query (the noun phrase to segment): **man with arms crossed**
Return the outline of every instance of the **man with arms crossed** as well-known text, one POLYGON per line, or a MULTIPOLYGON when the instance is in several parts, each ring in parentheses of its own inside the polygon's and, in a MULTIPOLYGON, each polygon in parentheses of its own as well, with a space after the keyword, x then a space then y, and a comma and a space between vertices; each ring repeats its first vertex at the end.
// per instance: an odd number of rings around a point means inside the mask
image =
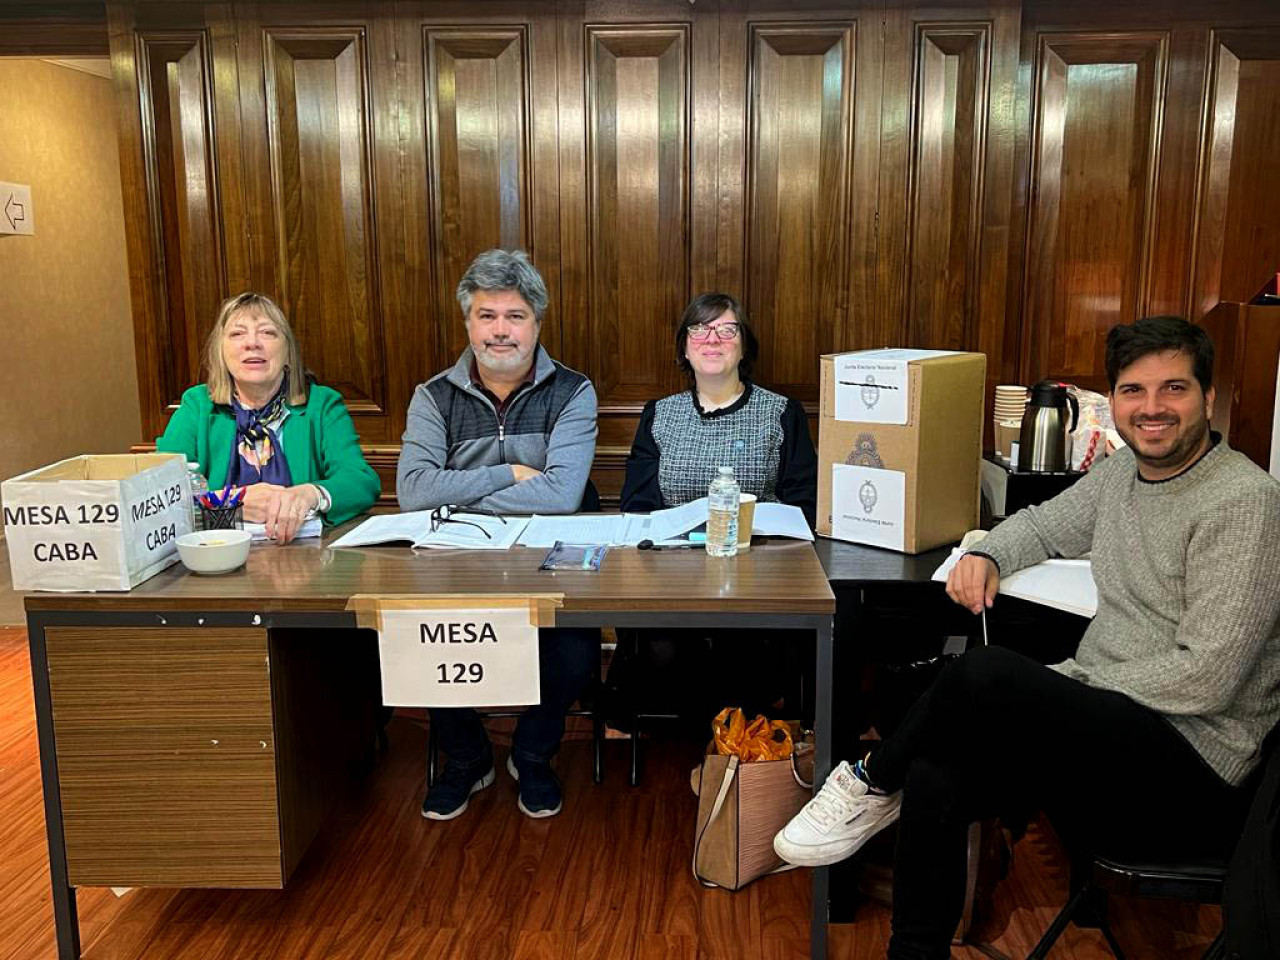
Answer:
MULTIPOLYGON (((450 506, 500 514, 567 514, 579 510, 594 455, 597 407, 595 391, 586 377, 552 360, 537 341, 548 298, 544 281, 525 253, 489 250, 475 259, 456 288, 470 343, 454 366, 418 387, 411 402, 397 473, 397 492, 402 508, 411 512, 450 506)), ((506 768, 519 784, 519 810, 534 819, 552 816, 561 810, 561 788, 549 764, 562 738, 566 713, 599 663, 600 631, 562 628, 539 631, 541 702, 525 711, 518 722, 506 768)), ((495 782, 493 751, 475 710, 436 708, 430 714, 449 762, 422 804, 424 818, 447 821, 465 812, 471 794, 495 782)))
POLYGON ((1205 331, 1176 317, 1155 317, 1109 331, 1106 360, 1114 420, 1127 445, 1050 502, 1025 509, 1006 521, 957 563, 947 582, 948 595, 975 614, 993 605, 1000 577, 1053 557, 1091 556, 1099 607, 1073 658, 1049 668, 1000 646, 976 649, 950 664, 912 708, 899 730, 856 764, 840 763, 817 796, 775 838, 775 850, 790 862, 817 866, 847 857, 899 815, 890 959, 946 958, 963 907, 967 824, 989 816, 1047 809, 1068 836, 1082 835, 1123 855, 1148 856, 1172 845, 1185 855, 1229 852, 1239 834, 1250 794, 1244 783, 1259 762, 1261 744, 1280 714, 1280 484, 1211 432, 1213 347, 1205 331))

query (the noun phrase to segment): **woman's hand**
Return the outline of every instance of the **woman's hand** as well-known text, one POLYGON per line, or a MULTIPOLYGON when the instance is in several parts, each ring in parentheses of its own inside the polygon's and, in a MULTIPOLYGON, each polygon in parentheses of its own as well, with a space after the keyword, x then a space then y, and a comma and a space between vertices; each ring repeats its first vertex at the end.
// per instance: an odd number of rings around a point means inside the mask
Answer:
POLYGON ((295 537, 309 513, 318 507, 320 500, 318 489, 312 484, 303 484, 287 487, 266 483, 259 483, 247 486, 244 499, 244 517, 247 522, 264 524, 268 536, 280 543, 287 543, 295 537))

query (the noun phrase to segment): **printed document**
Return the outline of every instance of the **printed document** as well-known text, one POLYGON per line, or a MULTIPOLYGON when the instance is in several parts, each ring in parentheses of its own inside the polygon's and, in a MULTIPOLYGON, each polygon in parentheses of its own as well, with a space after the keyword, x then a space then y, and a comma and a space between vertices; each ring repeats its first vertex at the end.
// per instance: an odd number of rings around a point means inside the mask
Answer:
POLYGON ((436 531, 431 530, 431 510, 397 514, 374 516, 330 545, 335 548, 366 546, 400 541, 410 543, 413 547, 505 550, 514 545, 529 522, 529 517, 500 517, 477 513, 455 512, 448 521, 440 523, 436 531))

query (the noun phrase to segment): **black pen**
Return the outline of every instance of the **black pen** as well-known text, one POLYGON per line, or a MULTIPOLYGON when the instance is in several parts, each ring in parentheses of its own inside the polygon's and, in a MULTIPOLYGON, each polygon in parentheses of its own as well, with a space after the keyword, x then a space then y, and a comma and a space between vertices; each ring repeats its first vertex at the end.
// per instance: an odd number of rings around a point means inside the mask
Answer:
POLYGON ((640 541, 637 545, 637 549, 642 550, 662 551, 663 550, 686 550, 704 546, 704 544, 690 542, 679 544, 658 545, 648 538, 640 541))

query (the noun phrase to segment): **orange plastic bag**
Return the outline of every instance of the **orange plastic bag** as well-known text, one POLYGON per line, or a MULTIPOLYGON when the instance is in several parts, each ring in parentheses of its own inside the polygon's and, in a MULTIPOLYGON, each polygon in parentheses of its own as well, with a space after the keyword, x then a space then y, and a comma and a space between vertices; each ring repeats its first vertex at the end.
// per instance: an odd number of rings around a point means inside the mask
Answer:
POLYGON ((791 756, 793 749, 792 735, 789 726, 781 721, 770 721, 760 714, 749 725, 740 708, 724 708, 713 721, 713 741, 717 754, 727 756, 737 755, 742 762, 785 759, 791 756))

